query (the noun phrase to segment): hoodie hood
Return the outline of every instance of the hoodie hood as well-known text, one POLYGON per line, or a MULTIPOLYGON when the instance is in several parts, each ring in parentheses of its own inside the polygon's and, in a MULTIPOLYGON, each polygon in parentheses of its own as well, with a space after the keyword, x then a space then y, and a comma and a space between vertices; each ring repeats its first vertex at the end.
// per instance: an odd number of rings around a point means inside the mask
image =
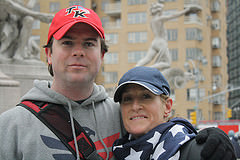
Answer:
MULTIPOLYGON (((35 80, 34 83, 34 87, 25 94, 21 99, 21 101, 26 100, 31 100, 47 102, 51 103, 60 104, 67 106, 70 101, 73 108, 80 105, 77 102, 73 101, 66 97, 61 94, 58 93, 51 89, 50 87, 52 83, 48 81, 43 80, 39 81, 40 80, 35 80)), ((108 96, 103 86, 97 85, 94 82, 94 87, 93 92, 90 97, 83 102, 80 106, 87 106, 92 104, 92 102, 96 103, 104 100, 108 98, 108 96)))

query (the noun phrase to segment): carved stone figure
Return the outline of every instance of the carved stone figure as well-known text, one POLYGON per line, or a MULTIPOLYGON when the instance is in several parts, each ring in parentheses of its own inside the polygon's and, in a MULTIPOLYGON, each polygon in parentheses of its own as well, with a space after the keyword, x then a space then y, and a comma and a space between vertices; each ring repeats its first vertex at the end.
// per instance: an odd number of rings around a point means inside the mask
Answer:
POLYGON ((34 40, 30 39, 31 34, 32 26, 34 19, 40 20, 42 22, 46 23, 50 23, 54 15, 50 14, 42 13, 31 10, 35 4, 37 0, 29 0, 25 7, 22 0, 0 0, 0 51, 1 59, 5 58, 10 59, 18 59, 18 60, 34 58, 39 58, 40 49, 34 40))
POLYGON ((163 15, 164 1, 160 0, 157 2, 152 4, 150 9, 152 17, 151 24, 152 31, 154 35, 154 38, 151 44, 145 57, 144 57, 135 65, 137 66, 141 66, 146 65, 152 61, 155 57, 155 61, 154 64, 150 66, 158 69, 164 73, 166 75, 164 75, 172 85, 171 87, 173 88, 177 88, 182 87, 185 83, 185 79, 189 79, 189 77, 184 77, 187 76, 191 76, 188 74, 183 72, 182 70, 178 69, 174 69, 170 68, 171 66, 171 55, 169 54, 167 38, 166 29, 165 31, 164 24, 165 22, 170 20, 192 12, 196 12, 196 10, 197 10, 195 6, 190 6, 186 8, 182 11, 169 15, 163 15))

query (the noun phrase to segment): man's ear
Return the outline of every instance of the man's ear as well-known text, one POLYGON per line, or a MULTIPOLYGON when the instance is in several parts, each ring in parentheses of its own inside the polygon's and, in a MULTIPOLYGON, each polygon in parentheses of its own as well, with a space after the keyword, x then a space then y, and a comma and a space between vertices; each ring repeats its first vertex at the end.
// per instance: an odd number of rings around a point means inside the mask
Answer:
POLYGON ((101 59, 103 62, 105 52, 102 51, 101 54, 101 59))
POLYGON ((51 49, 49 48, 45 48, 46 53, 47 57, 47 60, 48 64, 52 64, 52 56, 51 49))

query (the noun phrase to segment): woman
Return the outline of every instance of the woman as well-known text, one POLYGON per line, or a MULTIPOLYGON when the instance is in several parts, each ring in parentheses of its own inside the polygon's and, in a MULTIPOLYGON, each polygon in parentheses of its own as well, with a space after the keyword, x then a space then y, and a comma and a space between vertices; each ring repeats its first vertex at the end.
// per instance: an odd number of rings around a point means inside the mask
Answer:
POLYGON ((120 102, 122 117, 124 125, 128 134, 114 143, 113 148, 113 152, 117 159, 129 159, 133 160, 146 159, 179 159, 180 155, 180 147, 185 143, 194 138, 197 133, 193 126, 186 120, 181 118, 175 118, 168 120, 172 107, 172 100, 170 97, 170 88, 167 81, 158 69, 147 67, 135 67, 123 75, 115 92, 114 97, 114 102, 120 102))

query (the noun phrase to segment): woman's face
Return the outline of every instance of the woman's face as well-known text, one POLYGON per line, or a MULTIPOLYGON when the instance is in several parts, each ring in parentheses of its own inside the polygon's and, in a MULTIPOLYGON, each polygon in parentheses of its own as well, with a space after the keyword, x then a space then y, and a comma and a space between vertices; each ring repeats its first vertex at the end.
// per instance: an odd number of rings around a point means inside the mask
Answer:
POLYGON ((128 133, 130 133, 136 138, 145 134, 160 124, 166 122, 166 119, 171 111, 172 103, 172 99, 168 98, 165 103, 160 96, 154 94, 147 89, 139 85, 135 84, 128 84, 124 89, 122 93, 122 98, 120 103, 123 122, 126 129, 128 133))

